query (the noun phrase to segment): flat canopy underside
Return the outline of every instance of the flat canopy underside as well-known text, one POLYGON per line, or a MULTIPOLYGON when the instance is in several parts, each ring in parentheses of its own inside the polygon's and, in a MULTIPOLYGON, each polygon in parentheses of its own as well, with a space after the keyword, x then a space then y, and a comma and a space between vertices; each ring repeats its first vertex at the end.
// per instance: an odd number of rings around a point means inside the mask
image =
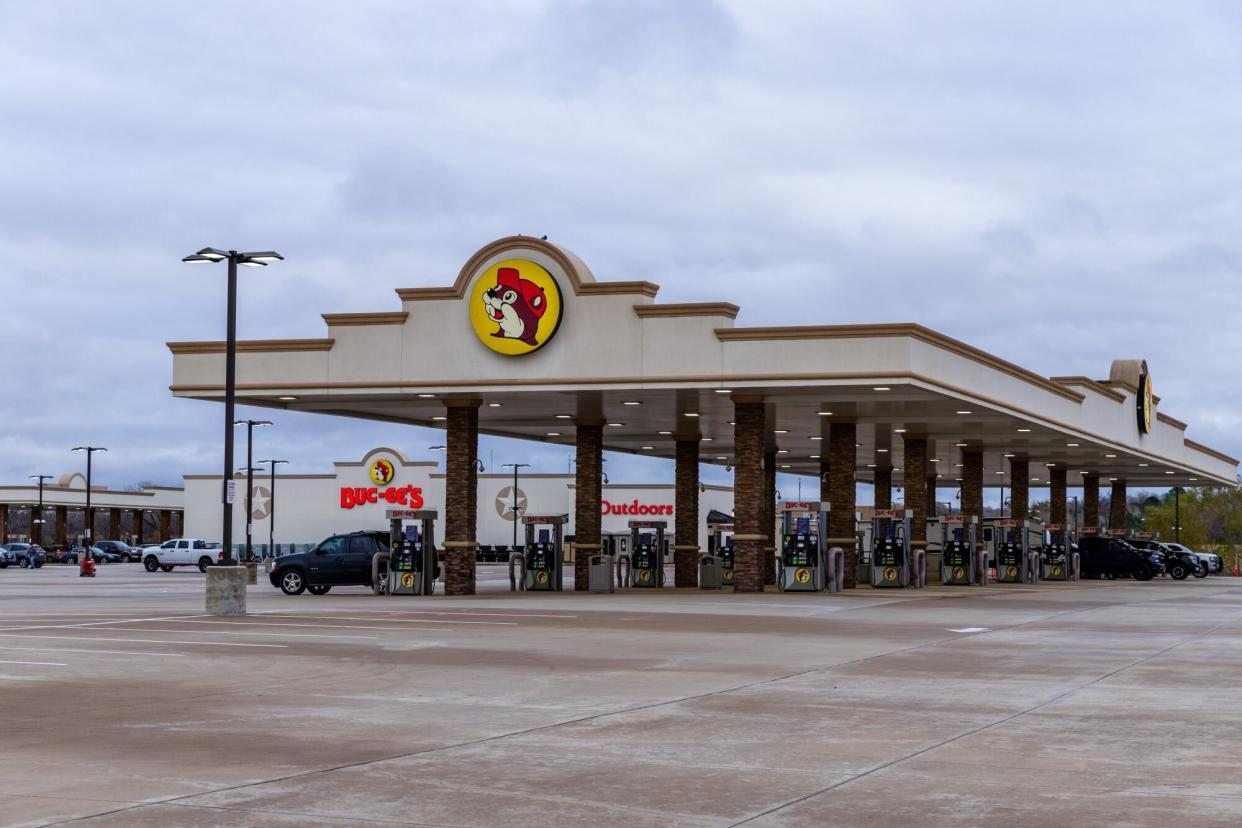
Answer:
MULTIPOLYGON (((905 383, 801 387, 748 386, 737 393, 762 394, 767 408, 770 447, 777 450, 780 472, 819 477, 821 457, 827 453, 828 426, 835 421, 857 422, 857 479, 872 482, 875 469, 893 468, 894 483, 902 482, 904 436, 926 436, 935 473, 950 487, 961 477, 962 451, 984 451, 984 486, 1010 485, 1008 455, 1029 458, 1032 485, 1048 483, 1048 466, 1056 464, 1067 468, 1069 486, 1080 486, 1082 473, 1099 475, 1103 483, 1114 477, 1135 488, 1234 483, 1195 466, 1175 463, 1110 442, 1107 437, 1022 418, 1010 412, 909 382, 905 383)), ((246 404, 442 428, 445 398, 477 397, 482 401, 478 425, 481 433, 571 446, 575 443, 575 418, 604 422, 604 449, 672 459, 676 440, 700 438, 700 461, 723 466, 733 464, 733 406, 731 395, 711 388, 683 388, 583 390, 488 390, 473 394, 442 392, 300 394, 293 400, 264 395, 238 396, 246 404)))

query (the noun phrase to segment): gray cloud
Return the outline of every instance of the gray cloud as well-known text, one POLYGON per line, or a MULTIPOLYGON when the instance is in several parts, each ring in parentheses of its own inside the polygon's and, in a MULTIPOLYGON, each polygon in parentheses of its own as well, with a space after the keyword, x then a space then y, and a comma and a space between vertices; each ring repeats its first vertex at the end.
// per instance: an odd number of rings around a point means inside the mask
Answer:
MULTIPOLYGON (((68 448, 87 439, 113 448, 99 474, 114 484, 216 469, 220 408, 169 397, 166 340, 219 338, 223 324, 221 274, 178 267, 178 257, 204 244, 281 249, 289 261, 244 278, 240 324, 243 337, 319 335, 319 312, 395 308, 394 287, 445 284, 480 243, 511 232, 546 233, 581 254, 601 278, 647 278, 662 285, 662 300, 727 299, 743 304, 743 324, 916 320, 1043 373, 1103 375, 1113 357, 1146 356, 1168 413, 1191 422, 1190 436, 1237 455, 1242 393, 1231 366, 1242 348, 1237 286, 1242 249, 1236 136, 1242 127, 1242 15, 1233 3, 1131 4, 1123 16, 1108 6, 750 2, 302 3, 295 12, 280 2, 14 2, 0 20, 0 92, 7 104, 0 126, 0 319, 9 403, 0 442, 0 480, 74 467, 68 448), (814 292, 823 304, 787 301, 814 292)), ((434 431, 280 414, 264 445, 312 469, 386 443, 418 455, 439 441, 434 431)), ((566 466, 563 450, 487 440, 497 463, 528 453, 551 471, 566 466)), ((616 457, 613 479, 668 473, 664 463, 616 457)))

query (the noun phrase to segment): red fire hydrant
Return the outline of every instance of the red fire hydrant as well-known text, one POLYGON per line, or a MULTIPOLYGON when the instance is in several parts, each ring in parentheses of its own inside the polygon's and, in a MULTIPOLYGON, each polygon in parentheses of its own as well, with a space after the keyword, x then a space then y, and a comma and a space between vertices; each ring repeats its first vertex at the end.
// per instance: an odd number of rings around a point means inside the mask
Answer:
POLYGON ((94 559, 88 555, 81 559, 79 575, 81 577, 96 577, 96 565, 94 559))

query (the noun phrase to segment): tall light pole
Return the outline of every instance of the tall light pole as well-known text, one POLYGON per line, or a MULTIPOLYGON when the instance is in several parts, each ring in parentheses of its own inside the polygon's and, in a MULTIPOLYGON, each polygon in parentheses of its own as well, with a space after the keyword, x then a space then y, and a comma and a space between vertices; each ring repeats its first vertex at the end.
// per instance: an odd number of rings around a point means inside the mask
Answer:
POLYGON ((287 464, 289 461, 281 459, 267 459, 258 461, 261 464, 270 464, 270 474, 269 511, 268 515, 269 523, 269 540, 268 553, 271 557, 275 558, 274 545, 274 516, 275 496, 276 466, 280 464, 287 464))
POLYGON ((518 519, 519 515, 518 504, 518 481, 519 469, 531 465, 524 463, 510 463, 506 464, 502 464, 503 467, 512 468, 514 473, 512 492, 513 501, 512 505, 513 521, 513 538, 512 547, 515 551, 518 546, 518 519))
POLYGON ((222 490, 223 513, 222 540, 224 555, 224 565, 232 565, 232 505, 235 486, 232 478, 233 460, 233 430, 235 398, 236 315, 237 265, 256 267, 266 266, 270 261, 284 260, 282 256, 274 251, 263 251, 242 253, 232 250, 226 251, 208 247, 182 259, 184 263, 203 264, 228 261, 226 329, 225 404, 225 433, 222 490))
POLYGON ((1173 490, 1175 495, 1175 522, 1174 526, 1175 538, 1175 542, 1180 544, 1180 486, 1175 486, 1173 490))
POLYGON ((75 452, 85 452, 87 457, 86 470, 85 501, 85 528, 83 545, 86 549, 85 556, 89 557, 92 544, 93 517, 91 500, 92 455, 96 452, 105 452, 109 450, 103 447, 85 446, 79 446, 71 450, 75 452))
POLYGON ((52 479, 51 475, 30 475, 28 479, 37 479, 39 495, 37 519, 32 520, 31 537, 31 542, 36 545, 41 545, 43 539, 42 526, 44 522, 43 518, 44 498, 44 481, 52 479), (35 524, 38 526, 38 534, 36 535, 35 524))
POLYGON ((246 515, 245 532, 246 536, 244 561, 249 562, 253 560, 252 545, 252 531, 253 509, 252 499, 253 491, 253 475, 254 471, 252 454, 253 432, 254 427, 264 427, 273 425, 271 421, 246 419, 234 421, 234 426, 243 425, 247 426, 247 490, 245 502, 246 506, 246 515))

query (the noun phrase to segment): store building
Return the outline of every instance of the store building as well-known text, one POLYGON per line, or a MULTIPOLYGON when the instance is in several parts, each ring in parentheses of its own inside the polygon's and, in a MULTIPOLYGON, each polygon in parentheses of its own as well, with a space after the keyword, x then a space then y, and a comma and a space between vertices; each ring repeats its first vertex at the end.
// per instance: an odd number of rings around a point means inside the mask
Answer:
MULTIPOLYGON (((53 482, 45 482, 42 491, 43 511, 39 511, 40 489, 37 482, 0 486, 0 542, 33 542, 48 546, 79 545, 84 534, 86 501, 85 476, 75 472, 62 475, 53 482)), ((91 486, 91 508, 94 518, 94 539, 120 540, 132 544, 162 541, 175 536, 181 529, 183 510, 183 489, 174 487, 150 486, 135 490, 119 490, 91 486)))
MULTIPOLYGON (((337 532, 386 529, 385 511, 389 509, 424 508, 446 514, 445 476, 438 461, 413 461, 391 448, 376 448, 358 461, 335 462, 332 474, 283 474, 256 478, 252 494, 252 543, 258 555, 265 555, 271 542, 278 552, 315 543, 337 532)), ((565 533, 574 535, 575 476, 571 474, 519 474, 515 504, 512 474, 477 473, 477 521, 479 546, 510 546, 526 542, 521 521, 514 536, 513 507, 521 514, 567 514, 570 520, 565 533)), ((603 533, 627 533, 629 520, 667 520, 670 537, 676 516, 674 485, 604 484, 600 519, 603 533)), ((220 475, 186 475, 185 480, 186 534, 192 538, 218 539, 222 524, 220 475)), ((714 509, 731 515, 733 493, 725 487, 702 485, 697 512, 698 544, 706 547, 706 514, 714 509)), ((235 545, 244 541, 246 505, 244 477, 237 477, 241 484, 234 505, 235 545)))
MULTIPOLYGON (((879 508, 890 503, 893 486, 903 486, 915 545, 925 545, 925 516, 941 485, 959 490, 962 513, 981 517, 984 487, 1006 485, 1016 514, 1027 511, 1031 486, 1049 486, 1053 523, 1065 524, 1067 487, 1081 488, 1084 527, 1120 526, 1121 515, 1100 516, 1099 486, 1109 485, 1115 510, 1124 505, 1127 486, 1236 485, 1237 460, 1187 437, 1188 425, 1164 412, 1145 360, 1098 357, 1108 375, 1046 377, 916 324, 738 327, 738 306, 723 302, 658 304, 656 285, 645 281, 599 282, 578 256, 545 240, 517 235, 487 244, 468 259, 451 285, 397 289, 399 310, 325 314, 326 337, 238 342, 237 397, 242 404, 445 428, 447 449, 444 500, 447 593, 471 594, 481 529, 476 463, 478 434, 485 433, 571 446, 577 451, 573 513, 579 551, 600 548, 602 524, 602 451, 611 450, 674 459, 676 585, 693 585, 700 538, 698 472, 702 462, 733 467, 735 501, 735 592, 756 591, 773 582, 775 477, 778 471, 818 478, 830 510, 827 542, 846 548, 846 587, 854 585, 856 482, 874 483, 879 508)), ((216 401, 224 399, 224 342, 172 342, 174 395, 216 401)), ((576 588, 586 589, 586 556, 578 555, 576 588)))

